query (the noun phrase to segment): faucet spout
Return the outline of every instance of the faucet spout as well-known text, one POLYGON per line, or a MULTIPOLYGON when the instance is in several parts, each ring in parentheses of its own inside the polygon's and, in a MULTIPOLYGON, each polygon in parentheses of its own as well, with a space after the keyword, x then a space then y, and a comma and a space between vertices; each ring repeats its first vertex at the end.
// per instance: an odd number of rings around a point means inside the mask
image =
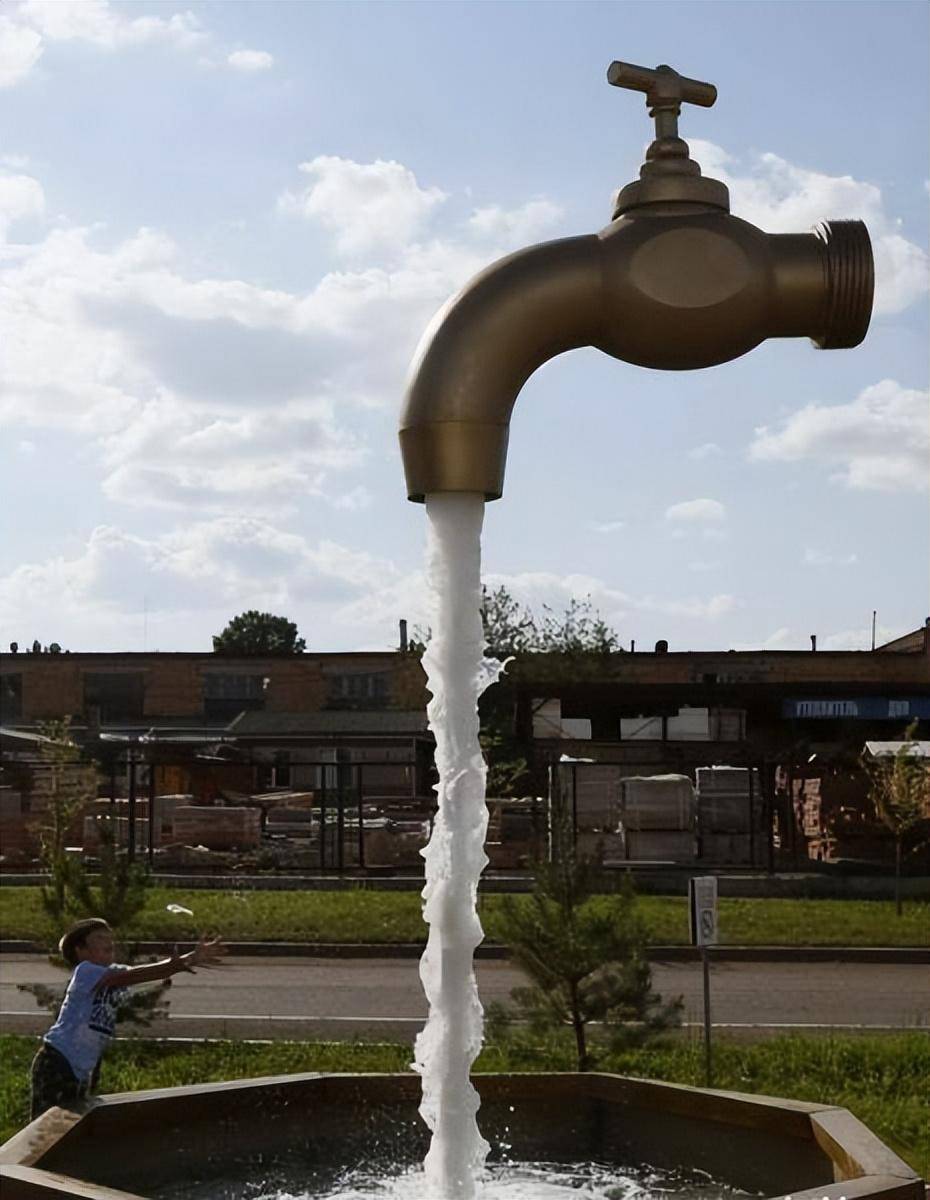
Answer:
POLYGON ((598 236, 589 235, 548 242, 514 253, 481 272, 439 311, 424 333, 413 360, 400 429, 400 440, 410 500, 422 502, 428 493, 439 491, 477 492, 489 500, 501 497, 511 414, 518 394, 528 377, 543 363, 561 352, 597 341, 601 323, 600 288, 601 255, 598 236))

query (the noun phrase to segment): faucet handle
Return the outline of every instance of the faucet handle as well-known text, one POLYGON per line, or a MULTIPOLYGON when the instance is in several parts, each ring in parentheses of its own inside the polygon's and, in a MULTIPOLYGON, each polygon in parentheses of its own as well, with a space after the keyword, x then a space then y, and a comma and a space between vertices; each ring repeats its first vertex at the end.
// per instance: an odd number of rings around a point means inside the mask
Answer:
POLYGON ((607 79, 611 85, 645 93, 647 105, 652 109, 673 107, 677 114, 683 101, 704 107, 712 107, 717 98, 717 90, 714 85, 682 76, 672 68, 663 64, 654 69, 647 68, 615 60, 608 68, 607 79))
POLYGON ((682 102, 711 108, 717 98, 717 88, 712 84, 684 77, 665 63, 653 69, 614 60, 608 68, 607 79, 611 85, 645 93, 647 107, 655 123, 655 138, 646 152, 646 160, 640 170, 640 180, 620 190, 615 204, 614 219, 631 208, 648 203, 685 201, 729 210, 729 194, 721 182, 702 178, 699 164, 691 159, 687 143, 679 136, 678 123, 682 102))

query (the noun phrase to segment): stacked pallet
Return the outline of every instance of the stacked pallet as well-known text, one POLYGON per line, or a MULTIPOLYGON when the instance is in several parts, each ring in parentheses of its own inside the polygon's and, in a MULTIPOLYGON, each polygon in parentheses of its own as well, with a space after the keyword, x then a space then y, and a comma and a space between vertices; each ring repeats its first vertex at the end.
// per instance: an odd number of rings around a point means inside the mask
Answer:
POLYGON ((701 860, 723 865, 752 865, 760 843, 762 807, 762 792, 758 771, 727 766, 700 767, 696 770, 698 823, 701 860))
POLYGON ((695 857, 695 820, 696 810, 694 790, 689 778, 682 775, 671 774, 645 777, 629 777, 622 780, 620 804, 620 831, 624 840, 625 857, 630 860, 676 862, 692 862, 695 857))

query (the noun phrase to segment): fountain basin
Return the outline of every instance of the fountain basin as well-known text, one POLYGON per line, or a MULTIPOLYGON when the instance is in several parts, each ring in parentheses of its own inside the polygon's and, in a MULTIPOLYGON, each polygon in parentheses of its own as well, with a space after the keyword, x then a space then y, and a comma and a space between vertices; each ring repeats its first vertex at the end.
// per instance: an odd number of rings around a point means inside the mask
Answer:
MULTIPOLYGON (((421 1084, 415 1075, 337 1075, 303 1074, 104 1096, 89 1102, 81 1112, 53 1108, 0 1147, 0 1179, 4 1200, 122 1200, 177 1196, 190 1186, 217 1180, 216 1196, 260 1194, 222 1189, 233 1179, 310 1179, 329 1169, 369 1162, 379 1168, 419 1162, 428 1144, 428 1133, 417 1115, 421 1084)), ((647 1081, 614 1075, 565 1073, 474 1076, 482 1102, 480 1122, 495 1158, 504 1154, 519 1162, 577 1162, 586 1160, 706 1173, 728 1190, 803 1200, 924 1200, 923 1183, 913 1171, 847 1110, 838 1107, 647 1081)))

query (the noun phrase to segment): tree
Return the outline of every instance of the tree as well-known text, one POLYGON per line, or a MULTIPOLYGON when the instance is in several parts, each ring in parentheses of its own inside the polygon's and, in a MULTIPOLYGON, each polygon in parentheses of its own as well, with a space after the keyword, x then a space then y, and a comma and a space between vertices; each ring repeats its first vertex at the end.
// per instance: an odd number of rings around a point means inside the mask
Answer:
POLYGON ((647 938, 630 883, 619 895, 600 895, 601 867, 597 861, 578 855, 564 812, 556 820, 552 859, 535 864, 533 892, 527 901, 511 896, 502 897, 502 927, 513 959, 531 979, 530 985, 512 990, 513 1007, 489 1005, 489 1028, 495 1036, 506 1036, 516 1019, 525 1022, 532 1037, 572 1029, 578 1071, 590 1070, 597 1060, 588 1038, 588 1024, 600 1021, 610 1050, 615 1051, 645 1042, 680 1023, 681 998, 666 1003, 652 990, 651 972, 646 953, 647 938))
POLYGON ((213 637, 213 649, 216 654, 284 656, 302 653, 306 650, 305 640, 299 636, 296 624, 284 617, 253 610, 249 610, 231 619, 222 632, 213 637))
POLYGON ((532 652, 536 647, 539 637, 539 631, 531 609, 521 605, 502 584, 493 590, 482 584, 481 616, 488 655, 503 660, 509 657, 532 652))
POLYGON ((572 655, 590 654, 607 655, 620 649, 619 636, 603 619, 588 597, 581 601, 572 597, 563 614, 557 616, 549 606, 544 606, 544 616, 538 634, 538 652, 572 655))
POLYGON ((902 915, 901 876, 904 847, 913 832, 923 820, 930 818, 930 770, 924 759, 918 754, 914 736, 919 722, 915 721, 906 729, 904 739, 894 754, 862 760, 870 779, 870 796, 878 816, 894 837, 895 847, 895 903, 897 916, 902 915))
POLYGON ((73 894, 75 885, 83 869, 79 859, 67 853, 69 832, 96 795, 96 771, 93 765, 83 762, 79 749, 70 736, 70 717, 40 725, 40 733, 46 740, 41 743, 40 755, 42 765, 37 774, 35 797, 43 813, 39 827, 40 861, 49 881, 40 888, 42 904, 55 926, 60 926, 65 916, 73 912, 73 894))
POLYGON ((493 589, 482 587, 482 619, 488 653, 500 659, 532 653, 591 654, 609 654, 620 649, 620 637, 604 620, 598 610, 594 608, 590 597, 580 600, 573 597, 562 614, 558 614, 548 605, 543 606, 543 618, 538 620, 529 606, 522 605, 501 585, 493 589))

